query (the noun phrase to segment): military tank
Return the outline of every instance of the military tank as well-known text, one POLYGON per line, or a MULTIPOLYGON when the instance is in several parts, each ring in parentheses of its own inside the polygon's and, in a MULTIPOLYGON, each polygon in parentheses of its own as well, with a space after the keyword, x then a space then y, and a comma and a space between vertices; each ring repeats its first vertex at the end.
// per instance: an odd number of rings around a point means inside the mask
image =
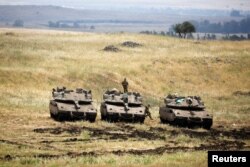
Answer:
POLYGON ((50 100, 49 108, 50 110, 50 114, 52 118, 59 121, 68 120, 87 120, 91 122, 94 122, 96 118, 97 114, 97 110, 93 107, 92 102, 92 94, 90 90, 86 90, 81 88, 77 88, 74 92, 74 90, 68 90, 64 87, 56 87, 58 88, 52 90, 52 94, 53 100, 50 100))
POLYGON ((186 126, 191 127, 198 126, 202 127, 206 129, 210 129, 213 123, 212 115, 209 114, 205 109, 204 103, 199 96, 190 96, 186 97, 173 95, 169 95, 164 99, 165 105, 161 107, 160 106, 159 115, 160 113, 160 118, 162 123, 167 123, 180 126, 186 126))
POLYGON ((124 121, 129 122, 138 122, 143 123, 145 119, 146 115, 145 108, 142 103, 142 97, 140 93, 134 92, 121 92, 116 89, 111 89, 113 90, 107 90, 103 95, 103 101, 105 101, 101 103, 100 112, 101 110, 101 119, 110 122, 124 121))

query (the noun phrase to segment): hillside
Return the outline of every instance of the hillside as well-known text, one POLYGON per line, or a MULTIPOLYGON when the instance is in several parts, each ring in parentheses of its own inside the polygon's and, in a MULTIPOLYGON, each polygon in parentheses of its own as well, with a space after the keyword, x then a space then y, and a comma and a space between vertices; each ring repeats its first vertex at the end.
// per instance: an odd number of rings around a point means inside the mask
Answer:
POLYGON ((19 165, 30 166, 63 166, 77 166, 81 164, 107 166, 133 165, 138 166, 142 165, 159 166, 171 165, 180 166, 206 166, 206 150, 214 146, 221 150, 228 149, 249 150, 250 144, 250 120, 249 116, 250 108, 250 41, 233 42, 227 41, 197 41, 157 36, 121 33, 117 34, 79 33, 56 31, 0 29, 0 132, 0 162, 7 166, 19 165), (125 76, 129 80, 129 90, 141 92, 144 97, 144 103, 153 105, 151 110, 154 120, 146 120, 145 125, 135 124, 111 124, 100 121, 100 113, 96 123, 80 122, 72 122, 61 123, 50 120, 48 106, 51 95, 51 89, 59 85, 63 85, 69 88, 82 87, 92 90, 95 105, 99 110, 102 94, 108 87, 122 89, 120 83, 125 76), (176 93, 186 95, 198 95, 202 97, 209 111, 214 117, 214 125, 211 131, 199 129, 195 130, 173 127, 159 123, 158 108, 162 103, 162 98, 169 93, 176 93), (142 47, 128 48, 120 45, 126 41, 132 41, 142 44, 142 47), (121 52, 106 52, 101 49, 108 45, 114 45, 119 48, 121 52), (117 135, 115 139, 112 133, 119 133, 126 128, 126 133, 136 134, 125 139, 117 135), (209 147, 200 148, 203 144, 209 147), (172 148, 173 152, 169 151, 168 147, 172 148))
MULTIPOLYGON (((75 20, 90 20, 99 18, 100 19, 115 19, 115 17, 119 17, 121 20, 130 18, 125 15, 125 12, 122 12, 106 10, 82 9, 76 9, 57 6, 45 6, 25 5, 0 5, 0 21, 13 21, 17 19, 21 19, 25 22, 35 22, 46 23, 49 21, 70 20, 74 21, 75 20)), ((139 16, 141 20, 143 16, 139 16)))

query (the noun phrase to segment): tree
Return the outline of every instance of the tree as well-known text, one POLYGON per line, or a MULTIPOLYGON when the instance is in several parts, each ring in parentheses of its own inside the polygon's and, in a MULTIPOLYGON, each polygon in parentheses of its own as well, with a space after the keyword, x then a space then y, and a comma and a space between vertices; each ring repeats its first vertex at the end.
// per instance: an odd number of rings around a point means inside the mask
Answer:
POLYGON ((58 28, 60 27, 60 23, 59 22, 55 22, 49 21, 48 24, 49 27, 58 28))
POLYGON ((163 30, 162 32, 161 30, 160 35, 165 36, 166 34, 163 30))
POLYGON ((181 39, 182 37, 182 24, 176 24, 173 28, 173 30, 176 31, 174 32, 178 34, 181 39))
POLYGON ((182 32, 184 35, 184 37, 185 39, 187 34, 193 35, 191 34, 196 31, 194 25, 191 23, 187 21, 183 22, 181 28, 182 28, 182 32))
POLYGON ((176 33, 178 34, 180 38, 186 38, 187 34, 191 34, 189 35, 192 36, 192 33, 196 31, 196 30, 193 24, 187 21, 186 21, 181 24, 176 24, 173 28, 175 32, 176 33))
POLYGON ((240 17, 241 15, 240 16, 240 11, 236 10, 232 10, 230 14, 231 17, 240 17))

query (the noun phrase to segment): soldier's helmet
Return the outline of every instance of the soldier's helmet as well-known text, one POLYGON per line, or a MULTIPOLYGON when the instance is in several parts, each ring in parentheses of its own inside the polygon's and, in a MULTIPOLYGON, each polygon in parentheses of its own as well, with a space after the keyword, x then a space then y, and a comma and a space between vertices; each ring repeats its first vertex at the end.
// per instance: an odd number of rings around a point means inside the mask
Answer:
POLYGON ((110 92, 113 93, 118 93, 119 92, 118 89, 114 88, 113 89, 112 88, 110 92))
POLYGON ((188 97, 187 99, 186 97, 186 103, 189 105, 191 105, 193 102, 192 98, 188 97))

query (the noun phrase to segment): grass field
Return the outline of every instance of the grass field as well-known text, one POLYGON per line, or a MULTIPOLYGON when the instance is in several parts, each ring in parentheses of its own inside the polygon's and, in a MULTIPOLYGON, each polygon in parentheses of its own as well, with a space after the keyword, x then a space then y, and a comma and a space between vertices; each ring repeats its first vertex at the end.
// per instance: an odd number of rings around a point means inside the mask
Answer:
POLYGON ((250 150, 250 144, 250 84, 250 41, 233 42, 227 41, 196 41, 156 36, 120 33, 122 34, 113 34, 75 33, 71 32, 6 29, 0 29, 0 147, 0 166, 84 166, 88 165, 103 166, 207 166, 207 150, 250 150), (129 89, 143 94, 145 104, 151 104, 151 110, 154 120, 146 119, 145 124, 111 123, 101 122, 99 112, 96 123, 81 122, 56 122, 50 119, 48 106, 52 88, 63 85, 69 88, 82 87, 93 91, 94 104, 99 110, 102 94, 106 89, 115 87, 121 89, 120 83, 125 76, 129 82, 129 89), (178 128, 167 125, 159 124, 158 109, 163 101, 163 97, 169 93, 176 93, 186 95, 200 95, 205 102, 207 109, 214 116, 214 124, 212 130, 178 128), (126 41, 132 41, 140 43, 143 47, 129 48, 120 45, 126 41), (119 48, 121 52, 106 52, 101 49, 108 45, 114 45, 119 48), (241 93, 234 94, 237 90, 241 93))

